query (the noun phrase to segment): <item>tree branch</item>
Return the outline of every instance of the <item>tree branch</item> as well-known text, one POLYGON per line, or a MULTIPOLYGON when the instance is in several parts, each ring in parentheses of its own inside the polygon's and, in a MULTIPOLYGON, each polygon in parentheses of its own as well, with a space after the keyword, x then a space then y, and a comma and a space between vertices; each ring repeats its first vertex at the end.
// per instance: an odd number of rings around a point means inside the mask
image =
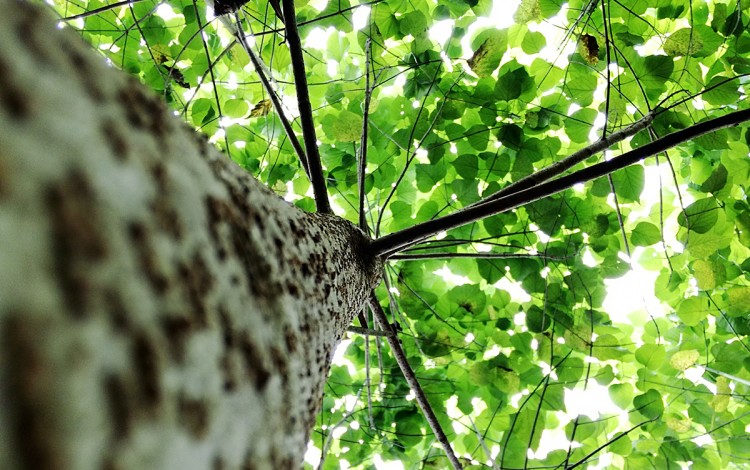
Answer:
POLYGON ((529 188, 514 192, 504 197, 468 207, 451 214, 424 222, 372 241, 371 248, 376 256, 388 257, 442 231, 461 226, 484 218, 511 210, 523 205, 560 192, 577 184, 584 183, 626 167, 644 159, 705 134, 750 120, 750 109, 733 112, 717 118, 702 122, 663 137, 604 162, 583 169, 571 174, 529 188))
POLYGON ((477 206, 487 202, 496 200, 516 192, 536 186, 557 176, 594 155, 605 150, 613 145, 622 141, 644 129, 654 120, 654 113, 649 113, 640 120, 621 130, 605 136, 593 144, 577 151, 569 156, 517 181, 494 193, 486 198, 467 207, 477 206))
POLYGON ((386 333, 382 331, 363 327, 350 326, 346 329, 349 332, 366 336, 386 336, 386 333))
POLYGON ((556 260, 565 258, 552 257, 541 254, 513 253, 498 253, 484 252, 470 253, 439 252, 435 253, 410 253, 396 254, 389 257, 389 260, 407 261, 411 261, 433 259, 449 259, 460 258, 483 259, 516 259, 520 258, 549 259, 556 260))
POLYGON ((79 14, 63 18, 60 19, 63 21, 71 21, 84 18, 95 15, 99 13, 113 9, 118 7, 127 5, 138 2, 142 1, 144 0, 125 0, 106 5, 98 8, 83 12, 79 14))
MULTIPOLYGON (((309 179, 312 180, 308 160, 305 151, 296 136, 289 121, 286 117, 283 107, 270 81, 269 76, 265 73, 266 68, 260 57, 255 52, 247 43, 245 34, 242 28, 239 16, 235 11, 235 24, 233 25, 228 21, 222 21, 234 35, 248 55, 263 86, 272 102, 283 128, 309 179)), ((224 20, 224 16, 220 18, 224 20)))
POLYGON ((435 436, 442 446, 454 469, 459 470, 462 466, 455 455, 449 442, 425 394, 418 381, 414 372, 410 366, 401 345, 397 335, 388 321, 383 310, 373 291, 370 298, 370 305, 376 321, 384 332, 392 353, 398 364, 408 384, 415 395, 416 400, 422 411, 435 436))
POLYGON ((331 209, 326 188, 320 156, 318 148, 312 109, 307 83, 306 72, 300 36, 297 26, 294 0, 283 0, 282 4, 285 21, 286 37, 289 49, 296 89, 300 119, 308 163, 310 180, 313 188, 317 211, 323 213, 330 213, 331 209))
POLYGON ((365 214, 365 201, 366 197, 365 190, 365 183, 367 156, 368 130, 369 122, 369 111, 372 92, 372 85, 370 81, 370 63, 372 58, 371 49, 371 40, 368 36, 365 46, 365 98, 363 112, 363 121, 361 137, 358 167, 358 182, 359 204, 359 227, 367 234, 368 230, 365 214))

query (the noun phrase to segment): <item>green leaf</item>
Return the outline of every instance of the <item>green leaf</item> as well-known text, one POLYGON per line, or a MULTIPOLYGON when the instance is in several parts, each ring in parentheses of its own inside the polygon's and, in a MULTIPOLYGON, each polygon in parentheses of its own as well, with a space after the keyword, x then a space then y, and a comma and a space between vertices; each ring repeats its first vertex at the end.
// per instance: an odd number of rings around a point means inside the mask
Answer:
POLYGON ((707 316, 709 312, 707 299, 696 297, 691 297, 684 300, 680 303, 677 311, 677 315, 684 324, 688 326, 695 326, 701 323, 707 316))
POLYGON ((638 246, 649 246, 661 241, 661 230, 653 224, 648 222, 639 222, 631 233, 631 239, 632 243, 638 246))
POLYGON ((649 389, 646 393, 636 396, 633 400, 633 408, 638 411, 647 418, 651 419, 655 419, 661 416, 664 410, 664 405, 662 399, 662 395, 657 391, 653 389, 649 389))
POLYGON ((681 212, 678 217, 678 223, 682 226, 690 230, 703 235, 713 228, 717 222, 719 213, 719 208, 714 198, 705 198, 694 202, 687 207, 684 212, 681 212))
POLYGON ((740 96, 740 92, 738 88, 738 82, 736 78, 717 75, 712 78, 705 87, 705 91, 702 96, 709 104, 720 106, 723 105, 736 104, 740 96))
POLYGON ((630 201, 634 202, 639 200, 645 185, 645 174, 643 165, 636 164, 625 168, 612 174, 612 179, 615 189, 616 194, 621 201, 626 202, 630 201))
POLYGON ((578 143, 584 143, 589 142, 593 123, 599 113, 595 109, 585 108, 575 112, 569 117, 565 119, 565 131, 571 141, 578 143))
POLYGON ((635 355, 636 360, 648 368, 654 370, 659 368, 664 361, 666 354, 665 346, 658 344, 645 344, 636 350, 635 355))

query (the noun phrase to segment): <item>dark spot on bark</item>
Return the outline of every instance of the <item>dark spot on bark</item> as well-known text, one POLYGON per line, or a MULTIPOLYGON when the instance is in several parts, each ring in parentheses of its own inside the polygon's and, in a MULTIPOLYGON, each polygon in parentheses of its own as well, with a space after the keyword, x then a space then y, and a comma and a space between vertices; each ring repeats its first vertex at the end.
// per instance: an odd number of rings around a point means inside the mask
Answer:
POLYGON ((298 344, 298 333, 291 327, 287 325, 284 329, 284 334, 287 351, 291 354, 296 353, 298 344))
POLYGON ((118 95, 118 100, 121 102, 126 113, 126 117, 132 126, 154 134, 158 136, 164 136, 168 127, 167 112, 165 105, 160 99, 147 93, 145 89, 134 79, 128 81, 128 84, 121 89, 118 95))
POLYGON ((227 309, 225 305, 221 305, 218 310, 219 312, 219 321, 224 344, 227 349, 232 349, 235 343, 230 317, 227 309))
POLYGON ((19 120, 29 117, 31 109, 29 98, 17 84, 13 81, 11 69, 1 56, 0 59, 0 107, 5 110, 6 114, 15 120, 19 120))
POLYGON ((175 209, 171 204, 169 182, 167 168, 160 162, 152 165, 151 172, 157 187, 157 193, 151 207, 157 221, 160 230, 169 235, 176 240, 180 240, 184 231, 183 226, 175 209))
POLYGON ((222 261, 225 260, 228 254, 224 237, 221 236, 221 227, 223 223, 232 218, 231 214, 232 210, 225 201, 209 196, 205 197, 205 203, 207 215, 209 233, 216 251, 217 258, 222 261))
POLYGON ((91 67, 91 63, 82 52, 79 48, 77 44, 68 44, 67 47, 60 48, 65 52, 78 76, 78 82, 89 96, 96 102, 101 102, 104 98, 104 94, 100 87, 100 82, 97 76, 98 71, 91 67))
POLYGON ((274 370, 278 372, 281 377, 283 385, 287 383, 289 377, 288 356, 286 352, 281 350, 275 346, 271 346, 270 351, 271 358, 274 366, 274 370))
POLYGON ((176 362, 180 363, 185 359, 186 344, 193 328, 191 322, 185 318, 177 316, 168 316, 162 319, 162 328, 169 344, 170 355, 176 362))
POLYGON ((254 343, 250 339, 246 338, 240 342, 240 350, 245 363, 245 368, 257 391, 263 390, 270 377, 270 373, 264 364, 263 357, 254 343))
POLYGON ((73 172, 62 181, 52 186, 47 190, 46 201, 49 209, 52 228, 51 235, 55 274, 68 311, 75 317, 83 317, 86 312, 91 291, 90 266, 101 260, 106 254, 106 244, 103 236, 100 232, 96 211, 95 195, 86 177, 81 172, 73 172))
POLYGON ((196 253, 189 263, 179 263, 178 271, 181 282, 180 283, 186 294, 191 306, 192 311, 198 320, 200 326, 204 326, 208 323, 207 300, 208 295, 213 287, 213 279, 208 271, 208 267, 200 254, 196 253))
POLYGON ((0 345, 4 362, 1 378, 6 392, 4 399, 8 402, 9 422, 3 422, 3 430, 7 437, 13 439, 13 445, 18 452, 21 468, 34 469, 59 469, 62 463, 57 455, 55 437, 49 424, 50 414, 53 410, 46 408, 44 402, 49 400, 49 366, 36 346, 39 340, 38 327, 44 327, 27 321, 28 315, 24 312, 10 312, 5 315, 0 328, 0 345))
POLYGON ((118 291, 113 289, 107 289, 103 294, 106 307, 109 313, 114 330, 120 333, 126 333, 131 327, 129 313, 123 300, 118 291))
POLYGON ((129 144, 113 120, 106 118, 102 123, 102 129, 103 138, 110 148, 111 151, 117 160, 122 161, 128 160, 127 159, 129 148, 129 144))
POLYGON ((215 456, 213 462, 212 466, 213 470, 224 470, 226 467, 224 461, 221 456, 215 456))
POLYGON ((241 466, 242 470, 257 470, 258 467, 257 467, 255 463, 255 459, 254 455, 250 454, 247 454, 241 466))
POLYGON ((125 385, 121 379, 114 375, 108 375, 104 380, 104 393, 108 403, 111 422, 115 440, 122 440, 128 436, 132 427, 133 417, 129 407, 125 385))
MULTIPOLYGON (((16 31, 19 41, 36 57, 45 63, 51 63, 51 57, 48 52, 51 48, 45 44, 52 40, 44 34, 45 28, 40 28, 40 24, 46 24, 48 18, 40 19, 41 10, 34 5, 21 2, 13 10, 18 12, 20 17, 18 21, 16 31)), ((57 35, 54 40, 60 39, 57 35)))
MULTIPOLYGON (((9 175, 9 171, 6 164, 2 160, 2 156, 0 156, 0 200, 8 196, 10 192, 9 186, 10 186, 9 182, 10 180, 9 175)), ((2 88, 2 84, 0 84, 0 91, 2 88)), ((2 74, 1 70, 0 74, 2 74)))
POLYGON ((253 221, 255 225, 258 229, 259 231, 263 231, 264 229, 264 221, 260 214, 254 211, 253 216, 253 221))
POLYGON ((209 411, 207 403, 202 400, 190 399, 183 396, 179 401, 179 415, 181 423, 195 439, 202 439, 207 434, 209 427, 209 411))
POLYGON ((233 286, 237 286, 240 284, 240 280, 238 276, 236 275, 232 275, 230 281, 233 286))
POLYGON ((223 387, 225 392, 231 392, 235 390, 239 381, 237 375, 234 360, 233 362, 234 355, 227 353, 222 356, 220 363, 220 367, 222 372, 222 376, 224 380, 223 387))
POLYGON ((292 297, 298 298, 300 297, 299 290, 298 286, 292 283, 288 283, 287 286, 287 290, 292 297))
POLYGON ((140 391, 141 399, 145 406, 153 409, 158 405, 162 398, 162 394, 159 379, 159 359, 157 350, 152 341, 144 334, 140 334, 134 340, 132 354, 137 381, 140 391))
POLYGON ((137 254, 140 269, 145 276, 154 292, 159 295, 163 295, 169 287, 169 280, 158 266, 158 262, 151 243, 151 237, 145 225, 139 222, 132 222, 128 224, 128 233, 134 248, 137 254))

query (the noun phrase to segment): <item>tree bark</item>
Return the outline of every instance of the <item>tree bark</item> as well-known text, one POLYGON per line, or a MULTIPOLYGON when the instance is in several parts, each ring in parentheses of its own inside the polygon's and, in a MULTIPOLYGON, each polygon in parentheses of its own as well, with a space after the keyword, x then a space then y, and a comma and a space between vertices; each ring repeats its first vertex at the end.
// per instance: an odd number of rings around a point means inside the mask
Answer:
POLYGON ((67 469, 225 468, 286 469, 299 468, 320 403, 332 351, 379 278, 381 260, 371 257, 367 237, 350 223, 330 215, 304 213, 285 202, 233 164, 177 118, 137 82, 109 66, 72 32, 58 29, 41 7, 14 0, 0 0, 0 185, 0 468, 67 469))

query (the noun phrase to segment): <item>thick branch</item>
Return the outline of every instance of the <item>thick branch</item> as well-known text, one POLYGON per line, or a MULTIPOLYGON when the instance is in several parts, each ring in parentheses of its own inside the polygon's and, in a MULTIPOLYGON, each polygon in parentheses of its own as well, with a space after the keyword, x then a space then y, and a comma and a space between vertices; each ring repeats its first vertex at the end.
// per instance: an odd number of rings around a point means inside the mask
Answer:
POLYGON ((707 133, 742 123, 750 120, 750 108, 728 114, 724 116, 699 123, 685 129, 673 133, 609 160, 542 184, 513 193, 505 197, 462 209, 454 213, 416 225, 375 240, 371 246, 374 251, 374 255, 388 257, 400 251, 442 231, 458 227, 490 216, 509 211, 518 207, 565 190, 577 184, 584 183, 606 175, 707 133))
POLYGON ((307 82, 306 73, 300 36, 297 26, 295 9, 293 0, 282 0, 283 14, 285 19, 286 35, 290 53, 300 116, 300 120, 309 168, 309 173, 318 212, 325 213, 331 212, 318 148, 312 109, 307 82))
POLYGON ((481 201, 477 202, 471 206, 480 205, 487 202, 499 199, 513 193, 536 186, 557 176, 594 155, 605 150, 613 145, 622 141, 644 129, 653 121, 654 115, 650 113, 635 123, 617 132, 604 136, 595 143, 577 151, 569 156, 515 182, 500 190, 481 201))
POLYGON ((397 335, 388 321, 383 310, 373 292, 370 298, 370 305, 376 321, 384 332, 387 340, 391 348, 391 351, 412 391, 415 393, 416 400, 435 436, 442 446, 454 469, 461 469, 462 467, 454 453, 450 444, 424 392, 419 383, 413 370, 410 366, 400 343, 397 335))
POLYGON ((438 252, 434 253, 410 253, 396 254, 389 257, 390 260, 406 261, 410 261, 434 259, 452 259, 459 258, 482 259, 516 259, 520 258, 551 259, 562 259, 555 257, 550 257, 543 254, 511 253, 501 253, 481 252, 471 253, 438 252))

